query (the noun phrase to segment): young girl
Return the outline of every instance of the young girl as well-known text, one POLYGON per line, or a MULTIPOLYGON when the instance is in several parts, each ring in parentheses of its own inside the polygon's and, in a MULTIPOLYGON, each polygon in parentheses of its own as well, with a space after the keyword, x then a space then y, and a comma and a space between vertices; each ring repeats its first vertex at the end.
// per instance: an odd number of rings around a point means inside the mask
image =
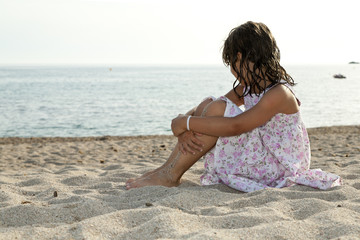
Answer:
POLYGON ((157 169, 146 173, 137 179, 129 179, 126 183, 127 189, 151 185, 176 186, 180 183, 180 176, 205 154, 205 172, 201 177, 201 185, 224 184, 241 191, 249 192, 270 187, 283 187, 300 184, 322 189, 327 189, 341 184, 340 176, 324 172, 319 169, 314 170, 310 169, 310 148, 309 139, 299 111, 300 102, 296 97, 292 89, 294 82, 291 77, 280 64, 280 53, 275 40, 267 26, 261 23, 247 22, 231 31, 224 44, 223 51, 223 61, 231 70, 236 79, 230 92, 217 99, 210 98, 206 99, 197 107, 184 115, 180 115, 172 121, 172 132, 178 139, 178 143, 166 163, 157 169), (245 111, 240 110, 239 105, 244 105, 245 111))

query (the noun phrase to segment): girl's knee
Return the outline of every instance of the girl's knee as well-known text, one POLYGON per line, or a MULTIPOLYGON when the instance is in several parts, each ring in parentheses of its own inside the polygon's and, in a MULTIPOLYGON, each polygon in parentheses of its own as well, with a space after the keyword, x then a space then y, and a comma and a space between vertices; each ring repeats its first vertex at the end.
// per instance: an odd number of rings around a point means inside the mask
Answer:
POLYGON ((211 97, 207 97, 209 98, 204 99, 197 107, 194 114, 196 116, 201 116, 204 110, 210 103, 214 101, 215 100, 211 97))
POLYGON ((213 101, 208 104, 204 109, 201 115, 202 116, 224 116, 224 114, 226 107, 226 102, 222 100, 218 99, 218 100, 213 101))

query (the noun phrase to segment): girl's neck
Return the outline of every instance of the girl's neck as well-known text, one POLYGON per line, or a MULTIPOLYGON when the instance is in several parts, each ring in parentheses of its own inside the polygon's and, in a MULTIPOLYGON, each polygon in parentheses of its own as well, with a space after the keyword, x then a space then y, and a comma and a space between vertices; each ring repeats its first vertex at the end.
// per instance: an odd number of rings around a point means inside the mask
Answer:
MULTIPOLYGON (((263 79, 259 80, 261 81, 258 80, 259 88, 258 86, 254 84, 250 90, 251 93, 259 94, 263 92, 266 89, 273 86, 274 84, 275 83, 269 80, 263 79)), ((250 83, 249 85, 251 85, 250 83)))

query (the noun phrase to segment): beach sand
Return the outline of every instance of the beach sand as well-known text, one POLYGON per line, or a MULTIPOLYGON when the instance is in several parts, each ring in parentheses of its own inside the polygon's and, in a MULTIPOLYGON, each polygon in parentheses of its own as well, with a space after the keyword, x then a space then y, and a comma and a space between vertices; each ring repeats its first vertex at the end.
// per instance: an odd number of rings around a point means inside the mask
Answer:
POLYGON ((0 138, 0 239, 206 239, 360 239, 360 126, 344 126, 342 127, 316 128, 309 129, 312 152, 312 168, 318 168, 340 175, 343 179, 344 185, 325 191, 298 185, 292 187, 279 189, 267 189, 250 193, 243 193, 222 185, 199 186, 199 178, 203 171, 203 160, 196 163, 183 177, 183 182, 179 187, 169 188, 156 186, 125 190, 124 183, 129 177, 136 177, 149 170, 161 165, 167 158, 175 144, 176 139, 170 136, 109 137, 77 138, 0 138))

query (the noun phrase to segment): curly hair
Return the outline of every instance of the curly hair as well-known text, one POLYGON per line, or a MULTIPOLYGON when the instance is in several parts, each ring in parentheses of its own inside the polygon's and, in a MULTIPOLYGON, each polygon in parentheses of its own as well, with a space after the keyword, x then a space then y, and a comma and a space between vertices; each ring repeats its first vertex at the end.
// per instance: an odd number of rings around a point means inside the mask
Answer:
POLYGON ((237 79, 233 82, 233 88, 238 97, 242 97, 254 93, 258 95, 270 86, 281 83, 282 79, 292 86, 295 85, 294 81, 291 77, 280 64, 280 51, 272 34, 266 24, 249 21, 231 30, 224 44, 222 55, 223 61, 226 66, 230 65, 237 75, 237 79), (236 88, 241 82, 244 83, 245 90, 242 94, 237 93, 236 88), (235 65, 238 60, 238 52, 242 56, 240 60, 240 69, 235 65), (270 84, 266 85, 269 80, 270 84), (254 65, 250 67, 250 63, 254 65), (245 81, 246 78, 250 81, 245 81))

